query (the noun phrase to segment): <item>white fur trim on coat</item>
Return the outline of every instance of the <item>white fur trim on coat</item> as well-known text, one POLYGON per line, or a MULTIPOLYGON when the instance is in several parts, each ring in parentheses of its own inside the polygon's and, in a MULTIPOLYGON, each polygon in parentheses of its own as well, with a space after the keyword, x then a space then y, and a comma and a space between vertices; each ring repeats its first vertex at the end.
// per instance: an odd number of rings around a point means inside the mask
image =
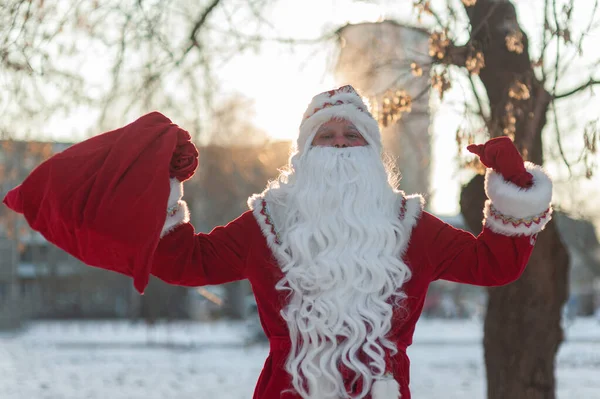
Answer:
POLYGON ((371 389, 371 395, 372 399, 401 399, 400 388, 399 384, 394 378, 390 377, 375 381, 371 389))
POLYGON ((551 206, 552 192, 552 181, 542 168, 527 161, 525 165, 527 171, 533 175, 533 186, 529 188, 522 188, 503 179, 502 175, 490 169, 487 170, 485 181, 485 190, 489 199, 486 203, 484 210, 484 225, 497 233, 510 236, 519 235, 533 235, 541 231, 551 219, 552 210, 551 206))
POLYGON ((248 206, 250 210, 252 210, 254 216, 267 242, 269 248, 272 252, 274 256, 278 257, 280 244, 274 223, 270 218, 270 214, 265 203, 263 203, 264 198, 263 194, 255 194, 248 199, 248 206))
POLYGON ((425 201, 424 197, 418 194, 414 194, 404 197, 406 201, 406 212, 402 215, 402 208, 401 211, 400 217, 404 220, 404 224, 409 234, 417 223, 421 216, 425 206, 425 201))
POLYGON ((170 178, 170 193, 169 195, 166 213, 166 219, 161 232, 160 237, 163 237, 180 225, 190 221, 190 214, 186 202, 181 200, 183 196, 183 184, 175 178, 170 178))
MULTIPOLYGON (((270 249, 276 257, 278 257, 280 244, 276 227, 270 215, 268 205, 264 199, 264 193, 262 194, 256 194, 248 198, 248 205, 258 223, 270 249)), ((412 230, 420 218, 424 208, 425 201, 423 197, 417 194, 408 196, 404 196, 403 193, 399 194, 399 216, 402 220, 402 222, 406 229, 407 235, 401 249, 402 256, 406 251, 412 230)))

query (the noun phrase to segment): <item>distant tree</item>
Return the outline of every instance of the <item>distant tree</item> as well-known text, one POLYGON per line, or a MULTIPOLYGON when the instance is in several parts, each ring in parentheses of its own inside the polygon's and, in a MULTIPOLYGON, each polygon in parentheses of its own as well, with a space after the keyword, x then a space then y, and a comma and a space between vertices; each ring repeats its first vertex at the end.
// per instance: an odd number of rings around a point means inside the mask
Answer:
POLYGON ((198 138, 209 119, 219 81, 216 71, 235 55, 260 43, 259 29, 266 23, 261 15, 269 1, 265 0, 238 2, 227 0, 190 1, 186 2, 130 0, 87 1, 37 0, 4 0, 0 6, 0 76, 3 82, 0 104, 3 114, 0 131, 6 134, 33 132, 51 116, 58 113, 89 112, 99 119, 95 133, 117 126, 122 122, 149 110, 159 109, 187 128, 198 138))
MULTIPOLYGON (((508 0, 479 0, 445 1, 445 9, 436 10, 430 0, 415 0, 414 6, 420 15, 434 20, 429 42, 432 62, 426 65, 411 65, 413 73, 430 72, 432 89, 442 98, 451 86, 466 78, 471 88, 469 96, 475 99, 475 109, 471 103, 463 104, 466 116, 478 115, 480 128, 461 129, 455 134, 460 149, 475 141, 505 135, 513 139, 525 159, 538 164, 544 164, 543 130, 549 122, 555 133, 546 147, 556 147, 560 158, 573 177, 575 163, 582 165, 585 177, 592 177, 596 164, 599 141, 596 118, 580 125, 581 154, 575 162, 569 159, 563 145, 565 134, 559 122, 558 103, 577 97, 579 102, 600 80, 594 73, 600 59, 593 59, 589 67, 589 74, 580 72, 581 81, 565 92, 559 91, 558 81, 570 72, 571 61, 582 57, 584 40, 599 23, 597 18, 598 2, 546 0, 541 11, 544 22, 541 49, 530 49, 528 36, 519 23, 513 2, 508 0), (589 7, 589 25, 573 27, 573 9, 589 7)), ((560 321, 568 290, 568 254, 558 234, 556 225, 552 221, 540 235, 525 273, 517 282, 504 287, 490 289, 484 339, 489 399, 513 398, 546 399, 555 397, 555 357, 563 336, 560 321)), ((462 189, 460 202, 461 210, 470 229, 477 233, 481 231, 482 210, 485 199, 483 175, 478 174, 462 189)), ((407 109, 401 105, 408 99, 397 99, 392 93, 387 102, 389 106, 382 114, 382 124, 397 118, 407 109)), ((476 157, 464 157, 461 164, 483 170, 476 157)), ((391 93, 400 88, 391 87, 391 93)))

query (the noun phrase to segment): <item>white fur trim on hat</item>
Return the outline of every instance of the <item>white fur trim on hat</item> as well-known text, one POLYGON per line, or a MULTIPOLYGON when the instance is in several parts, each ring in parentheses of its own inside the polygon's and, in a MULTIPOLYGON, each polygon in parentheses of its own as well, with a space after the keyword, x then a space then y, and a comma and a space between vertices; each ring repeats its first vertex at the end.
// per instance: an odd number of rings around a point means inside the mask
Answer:
POLYGON ((343 104, 354 104, 361 112, 369 112, 367 106, 356 92, 333 91, 331 92, 322 93, 314 97, 308 106, 303 116, 303 121, 311 116, 323 108, 339 105, 335 103, 341 102, 343 104), (335 93, 333 95, 329 93, 335 93))
POLYGON ((380 152, 382 147, 380 130, 377 121, 373 118, 361 97, 349 85, 344 87, 317 95, 312 100, 303 116, 296 145, 296 148, 302 155, 311 143, 319 127, 330 120, 336 118, 347 120, 353 123, 366 140, 368 144, 374 146, 380 152))
POLYGON ((544 229, 545 225, 551 220, 552 181, 542 168, 529 162, 525 162, 526 170, 533 175, 533 186, 529 188, 521 188, 512 183, 505 180, 502 175, 490 169, 487 170, 485 181, 485 190, 489 199, 486 203, 484 211, 484 225, 497 233, 510 236, 517 235, 533 235, 544 229))

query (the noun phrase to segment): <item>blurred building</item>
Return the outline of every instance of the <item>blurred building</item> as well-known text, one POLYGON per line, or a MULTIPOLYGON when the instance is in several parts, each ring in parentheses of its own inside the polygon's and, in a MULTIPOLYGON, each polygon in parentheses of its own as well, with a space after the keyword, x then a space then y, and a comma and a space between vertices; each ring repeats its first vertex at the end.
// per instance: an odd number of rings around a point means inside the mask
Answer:
MULTIPOLYGON (((196 174, 190 181, 186 182, 185 197, 190 207, 192 222, 198 232, 208 232, 216 226, 226 224, 248 210, 247 200, 250 195, 263 191, 268 181, 277 177, 279 169, 287 163, 291 142, 273 142, 258 146, 207 146, 199 148, 199 166, 196 174)), ((228 317, 241 319, 247 316, 249 309, 248 303, 251 298, 251 287, 247 281, 229 283, 224 286, 222 314, 228 317)))
MULTIPOLYGON (((135 291, 131 282, 126 276, 87 266, 47 241, 42 235, 30 228, 24 218, 1 205, 0 213, 0 328, 15 324, 12 320, 35 318, 91 318, 124 317, 139 315, 142 302, 139 295, 135 291)), ((69 147, 71 143, 7 140, 2 140, 0 144, 0 194, 3 198, 8 191, 22 182, 35 167, 53 155, 69 147)))
POLYGON ((430 190, 431 141, 429 132, 430 120, 428 109, 430 84, 427 68, 431 61, 428 52, 428 42, 429 34, 424 30, 399 24, 392 21, 385 21, 378 23, 366 23, 347 25, 338 31, 339 41, 339 56, 335 70, 337 79, 342 84, 351 84, 364 96, 371 100, 372 106, 381 107, 384 95, 398 91, 406 91, 412 99, 412 110, 395 123, 382 129, 383 141, 385 150, 396 159, 398 168, 402 175, 400 188, 406 192, 428 194, 430 190))
POLYGON ((575 315, 592 315, 596 309, 600 309, 600 247, 594 226, 590 221, 573 218, 562 212, 554 212, 553 217, 557 224, 560 236, 569 253, 570 264, 569 273, 569 300, 567 304, 568 311, 575 315))

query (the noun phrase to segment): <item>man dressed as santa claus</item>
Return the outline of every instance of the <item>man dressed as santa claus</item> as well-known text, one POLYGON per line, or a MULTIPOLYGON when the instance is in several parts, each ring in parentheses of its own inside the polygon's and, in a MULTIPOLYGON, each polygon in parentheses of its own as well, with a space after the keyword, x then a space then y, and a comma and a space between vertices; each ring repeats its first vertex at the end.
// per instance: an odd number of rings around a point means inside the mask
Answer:
POLYGON ((166 221, 152 263, 151 273, 168 283, 187 286, 215 285, 243 279, 251 281, 262 325, 270 343, 270 352, 255 390, 254 399, 302 398, 319 399, 363 398, 382 399, 409 399, 409 361, 406 351, 411 342, 430 282, 440 279, 482 286, 496 286, 510 283, 522 274, 532 250, 537 234, 551 218, 552 182, 540 167, 524 162, 509 138, 503 137, 468 147, 488 167, 485 186, 488 199, 483 210, 484 228, 478 237, 450 226, 423 210, 424 202, 420 195, 408 195, 396 189, 398 179, 383 162, 380 130, 361 98, 351 86, 315 95, 303 117, 297 141, 287 169, 261 193, 248 199, 250 210, 224 227, 217 227, 210 234, 195 233, 183 195, 182 184, 173 177, 166 221))
POLYGON ((383 162, 380 129, 354 88, 346 86, 315 96, 305 112, 288 168, 260 194, 249 198, 249 210, 234 221, 207 234, 195 233, 183 195, 183 182, 192 176, 198 164, 198 154, 189 134, 156 111, 126 126, 85 140, 41 163, 22 183, 7 194, 3 202, 10 208, 24 215, 29 225, 51 242, 87 264, 132 276, 137 290, 144 291, 150 273, 169 283, 187 286, 215 285, 248 278, 252 286, 264 331, 270 342, 270 352, 255 390, 254 399, 343 399, 348 398, 409 399, 409 359, 406 355, 430 282, 439 279, 484 286, 508 284, 522 275, 537 236, 551 218, 552 183, 542 169, 523 160, 509 138, 503 137, 467 147, 488 167, 485 186, 488 199, 483 210, 483 231, 478 236, 453 228, 423 210, 423 198, 396 190, 398 179, 383 162))

